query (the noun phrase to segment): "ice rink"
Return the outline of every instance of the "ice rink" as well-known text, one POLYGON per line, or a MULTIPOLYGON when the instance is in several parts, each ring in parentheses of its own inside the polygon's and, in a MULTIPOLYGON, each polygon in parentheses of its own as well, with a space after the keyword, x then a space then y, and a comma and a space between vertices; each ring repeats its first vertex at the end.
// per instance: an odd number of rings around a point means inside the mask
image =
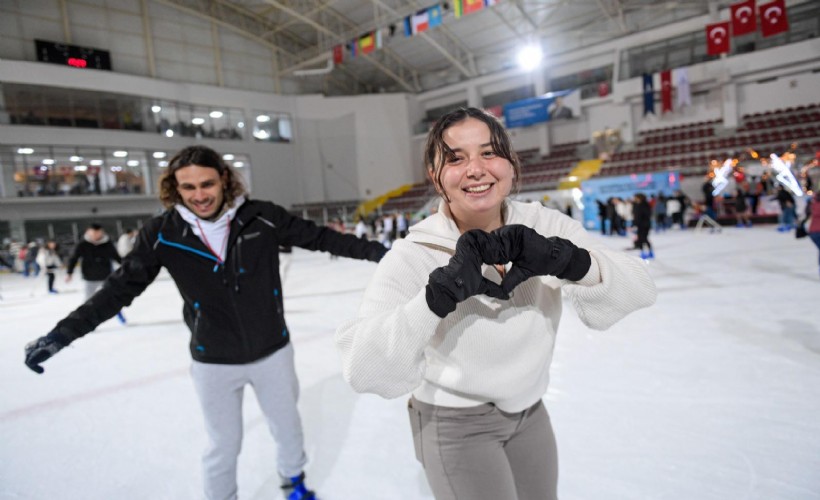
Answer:
MULTIPOLYGON (((652 236, 658 258, 649 265, 659 290, 657 305, 630 316, 607 332, 595 332, 581 325, 569 302, 560 326, 550 389, 545 399, 557 436, 560 461, 559 495, 563 500, 654 499, 677 500, 820 499, 820 280, 817 251, 811 241, 776 232, 772 225, 745 229, 726 228, 721 234, 674 231, 652 236)), ((189 373, 188 332, 181 319, 182 302, 166 273, 125 311, 127 327, 112 319, 44 364, 46 374, 38 376, 23 365, 23 346, 48 330, 82 301, 82 281, 67 284, 58 276, 59 295, 47 295, 45 277, 30 278, 0 273, 0 385, 0 499, 77 500, 152 499, 183 500, 200 498, 200 456, 206 442, 203 424, 189 373)), ((375 265, 296 249, 285 277, 284 297, 302 391, 301 406, 306 436, 309 486, 324 500, 410 500, 431 498, 421 467, 415 460, 404 398, 389 400, 354 393, 343 380, 333 338, 336 325, 353 315, 375 265)), ((250 388, 245 399, 245 438, 239 466, 240 499, 279 499, 274 445, 250 388)), ((631 242, 625 238, 605 238, 608 245, 623 251, 631 242)))

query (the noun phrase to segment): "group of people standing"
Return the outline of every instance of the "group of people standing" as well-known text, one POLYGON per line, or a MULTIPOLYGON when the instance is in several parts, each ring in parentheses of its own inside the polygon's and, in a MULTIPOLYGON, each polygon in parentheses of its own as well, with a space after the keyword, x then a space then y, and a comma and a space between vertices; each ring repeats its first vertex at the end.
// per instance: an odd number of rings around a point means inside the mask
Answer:
POLYGON ((556 441, 544 399, 549 382, 549 371, 562 311, 562 293, 569 297, 583 324, 600 331, 655 301, 656 289, 643 261, 609 248, 561 211, 509 199, 521 179, 521 168, 507 132, 494 116, 475 108, 461 108, 441 117, 430 133, 424 155, 426 172, 441 198, 437 212, 412 227, 387 250, 386 245, 315 225, 270 202, 250 199, 235 171, 215 151, 203 146, 186 147, 171 159, 160 184, 160 199, 168 210, 144 224, 131 251, 98 291, 48 333, 25 346, 25 364, 42 374, 41 364, 127 306, 151 284, 163 267, 168 270, 185 302, 183 316, 191 334, 192 375, 210 441, 202 459, 205 498, 222 500, 237 499, 236 466, 242 438, 242 403, 244 387, 251 384, 278 447, 277 468, 287 500, 312 500, 316 496, 306 485, 304 444, 297 402, 299 393, 278 265, 280 247, 296 246, 379 263, 354 319, 342 324, 335 335, 344 377, 355 390, 393 398, 409 395, 408 412, 415 453, 438 500, 557 499, 558 461, 556 441))

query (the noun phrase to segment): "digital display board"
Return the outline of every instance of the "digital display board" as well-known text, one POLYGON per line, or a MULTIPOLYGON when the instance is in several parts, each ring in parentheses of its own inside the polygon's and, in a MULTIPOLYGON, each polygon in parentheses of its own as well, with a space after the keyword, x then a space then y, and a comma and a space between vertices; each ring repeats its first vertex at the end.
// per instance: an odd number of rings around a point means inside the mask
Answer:
POLYGON ((38 61, 81 68, 86 68, 107 70, 111 70, 111 64, 110 53, 107 51, 54 42, 39 40, 35 40, 37 59, 38 61))

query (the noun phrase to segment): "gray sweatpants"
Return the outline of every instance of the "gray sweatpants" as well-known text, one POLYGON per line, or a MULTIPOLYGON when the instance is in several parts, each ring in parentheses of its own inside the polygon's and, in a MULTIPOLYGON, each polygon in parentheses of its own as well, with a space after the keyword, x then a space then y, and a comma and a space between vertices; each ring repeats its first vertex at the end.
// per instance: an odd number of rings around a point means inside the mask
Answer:
POLYGON ((278 473, 285 478, 300 475, 307 460, 303 447, 303 432, 297 406, 299 388, 294 367, 294 353, 292 345, 288 345, 269 356, 253 363, 237 365, 211 364, 193 361, 191 372, 203 413, 209 444, 203 456, 203 470, 205 498, 209 500, 228 500, 237 498, 237 462, 243 435, 242 403, 245 384, 249 384, 253 387, 271 433, 277 444, 278 473))
POLYGON ((85 299, 86 301, 93 296, 102 286, 105 280, 97 281, 92 281, 84 280, 84 287, 85 299))
POLYGON ((436 500, 557 500, 558 459, 556 443, 549 417, 542 401, 521 412, 505 413, 490 403, 468 408, 450 408, 431 405, 411 397, 408 407, 417 459, 421 462, 436 500))

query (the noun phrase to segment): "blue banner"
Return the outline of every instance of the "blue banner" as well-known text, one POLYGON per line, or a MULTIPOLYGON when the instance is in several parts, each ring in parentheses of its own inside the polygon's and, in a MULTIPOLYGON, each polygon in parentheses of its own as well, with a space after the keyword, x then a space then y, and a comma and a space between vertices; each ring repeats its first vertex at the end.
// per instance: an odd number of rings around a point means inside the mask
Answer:
POLYGON ((598 177, 584 181, 581 185, 584 223, 584 227, 590 230, 600 230, 600 224, 598 202, 606 203, 609 198, 617 197, 624 199, 633 197, 636 193, 643 192, 649 199, 653 195, 657 196, 661 192, 668 196, 673 194, 676 190, 680 189, 679 176, 677 170, 651 173, 634 174, 626 176, 598 177))
POLYGON ((544 122, 549 121, 549 115, 548 108, 552 100, 538 97, 517 101, 504 105, 503 111, 506 128, 523 127, 544 122))
POLYGON ((512 102, 503 106, 504 121, 506 128, 523 127, 545 122, 558 118, 572 118, 579 110, 574 111, 565 105, 564 98, 576 90, 574 89, 552 92, 539 96, 512 102))

